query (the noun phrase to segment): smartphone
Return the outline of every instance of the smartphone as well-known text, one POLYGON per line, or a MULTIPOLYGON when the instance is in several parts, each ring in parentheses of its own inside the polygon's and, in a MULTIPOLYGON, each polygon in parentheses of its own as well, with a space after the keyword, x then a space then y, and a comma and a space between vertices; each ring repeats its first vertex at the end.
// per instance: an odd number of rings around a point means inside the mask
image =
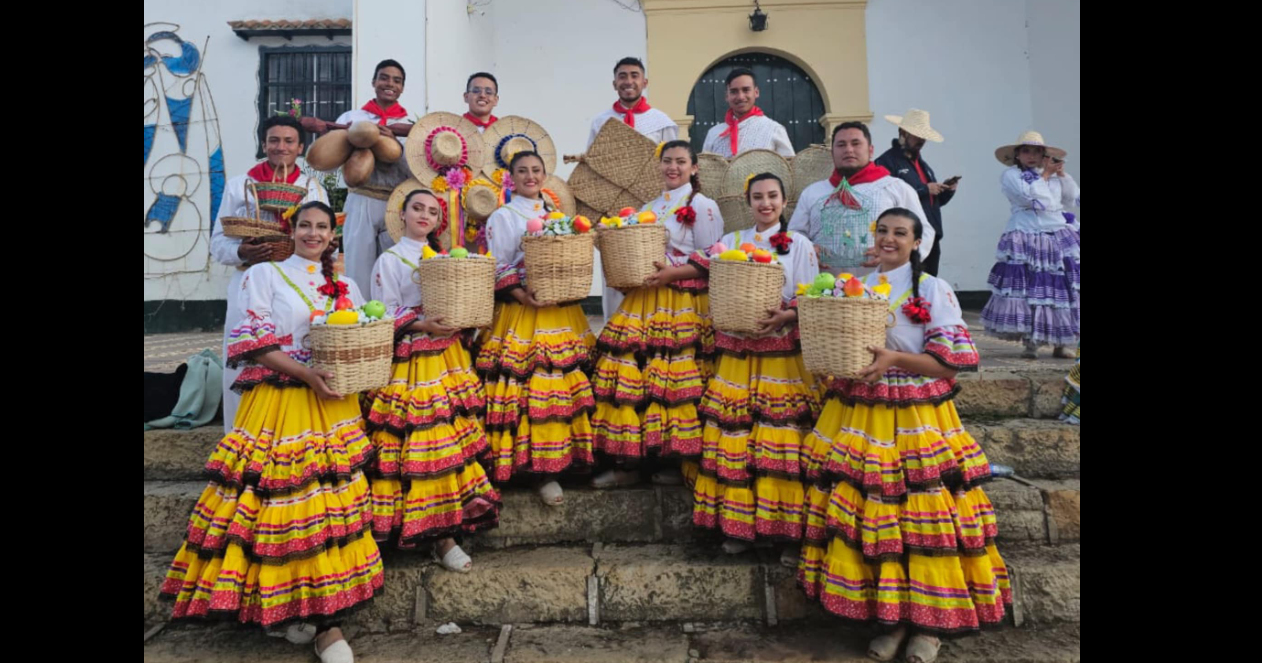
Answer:
POLYGON ((962 179, 962 176, 954 176, 942 183, 947 186, 953 185, 962 179))

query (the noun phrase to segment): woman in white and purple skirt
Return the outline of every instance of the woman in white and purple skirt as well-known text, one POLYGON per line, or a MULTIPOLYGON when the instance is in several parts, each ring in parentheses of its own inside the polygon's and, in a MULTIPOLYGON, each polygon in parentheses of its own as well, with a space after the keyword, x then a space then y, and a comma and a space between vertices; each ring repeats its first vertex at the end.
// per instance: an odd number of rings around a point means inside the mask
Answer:
POLYGON ((1057 358, 1069 358, 1074 355, 1066 348, 1077 344, 1080 334, 1080 223, 1064 209, 1080 207, 1080 190, 1075 180, 1064 171, 1065 150, 1046 145, 1038 132, 1027 132, 1014 144, 1001 147, 996 151, 997 158, 1008 167, 1001 179, 1002 190, 1011 204, 1012 213, 998 246, 997 261, 990 274, 989 281, 993 294, 982 315, 985 331, 992 335, 1025 342, 1024 358, 1036 359, 1038 346, 1052 345, 1057 358))

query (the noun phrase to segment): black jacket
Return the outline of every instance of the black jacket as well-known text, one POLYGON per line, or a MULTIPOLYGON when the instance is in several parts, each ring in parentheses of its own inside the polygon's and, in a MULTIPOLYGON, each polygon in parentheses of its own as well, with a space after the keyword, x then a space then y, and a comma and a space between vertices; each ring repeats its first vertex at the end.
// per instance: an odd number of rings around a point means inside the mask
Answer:
MULTIPOLYGON (((928 218, 927 222, 934 228, 938 241, 944 237, 942 222, 941 207, 949 203, 955 192, 948 190, 933 198, 933 205, 928 187, 922 182, 912 162, 906 155, 896 138, 892 148, 875 160, 877 164, 889 170, 894 177, 900 178, 916 190, 919 195, 921 204, 928 218)), ((933 169, 921 158, 920 164, 930 182, 937 182, 933 169)))

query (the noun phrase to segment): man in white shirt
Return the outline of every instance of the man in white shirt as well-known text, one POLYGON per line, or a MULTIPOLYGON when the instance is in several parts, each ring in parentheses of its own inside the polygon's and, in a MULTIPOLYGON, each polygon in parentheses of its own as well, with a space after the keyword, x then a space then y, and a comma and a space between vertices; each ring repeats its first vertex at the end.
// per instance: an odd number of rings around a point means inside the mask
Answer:
POLYGON ((500 119, 492 114, 499 102, 498 87, 498 81, 492 74, 485 72, 479 72, 471 75, 467 81, 466 90, 464 100, 468 106, 468 110, 463 116, 478 128, 480 134, 500 119))
MULTIPOLYGON (((236 268, 227 290, 227 310, 225 318, 223 356, 227 356, 228 332, 243 321, 245 314, 239 304, 242 278, 247 267, 268 260, 271 250, 264 245, 224 235, 221 219, 228 217, 254 218, 257 212, 260 218, 280 221, 274 212, 260 211, 248 184, 252 182, 282 180, 308 190, 304 202, 318 201, 328 203, 328 198, 323 186, 300 172, 295 162, 304 151, 306 142, 302 128, 297 120, 289 116, 276 116, 265 121, 261 128, 266 161, 257 164, 246 174, 233 178, 226 183, 220 208, 217 212, 211 238, 211 253, 216 262, 236 268)), ((225 367, 223 373, 223 409, 225 434, 231 430, 241 397, 230 389, 242 371, 225 367)))
MULTIPOLYGON (((341 248, 343 254, 346 274, 358 284, 370 284, 372 270, 377 258, 394 244, 385 226, 386 204, 395 187, 413 176, 405 158, 393 164, 378 163, 365 186, 351 188, 344 205, 345 218, 341 248)), ((346 112, 333 124, 314 118, 304 118, 304 127, 320 135, 330 130, 346 128, 357 122, 369 121, 378 125, 382 134, 395 137, 404 142, 413 125, 408 118, 408 112, 398 101, 404 89, 406 74, 401 64, 393 60, 384 60, 376 66, 373 82, 375 98, 361 109, 346 112)))
POLYGON ((746 68, 736 68, 726 78, 726 98, 729 105, 724 124, 714 126, 708 131, 702 151, 730 158, 752 149, 770 149, 787 158, 795 156, 795 152, 785 127, 766 116, 756 104, 760 94, 753 71, 746 68))
MULTIPOLYGON (((591 147, 602 127, 609 121, 622 121, 659 145, 678 138, 678 125, 665 113, 651 107, 643 94, 649 83, 643 61, 633 57, 625 57, 615 65, 613 86, 619 97, 612 107, 597 115, 592 122, 587 148, 591 147)), ((602 304, 605 320, 608 321, 617 310, 623 299, 623 293, 605 286, 602 304)))
POLYGON ((658 144, 678 139, 678 125, 665 113, 651 107, 643 94, 649 83, 643 62, 637 58, 626 56, 615 65, 613 86, 619 97, 612 107, 596 116, 593 120, 587 146, 590 148, 601 128, 608 120, 617 119, 624 122, 658 144))
POLYGON ((922 260, 927 258, 934 244, 935 231, 926 218, 917 192, 909 185, 872 161, 874 151, 868 126, 859 122, 847 122, 838 126, 833 132, 832 149, 835 171, 831 178, 811 185, 802 192, 789 225, 791 231, 805 234, 811 239, 820 255, 820 269, 834 274, 843 271, 864 276, 877 266, 872 226, 882 213, 891 208, 905 208, 921 218, 924 231, 919 251, 922 260))

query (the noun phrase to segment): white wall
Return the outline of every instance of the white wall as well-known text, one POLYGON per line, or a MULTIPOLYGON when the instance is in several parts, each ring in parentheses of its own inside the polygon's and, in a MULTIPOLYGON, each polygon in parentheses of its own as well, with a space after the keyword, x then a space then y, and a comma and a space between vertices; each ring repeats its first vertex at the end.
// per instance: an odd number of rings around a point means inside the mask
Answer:
MULTIPOLYGON (((160 29, 175 31, 182 39, 196 44, 202 52, 204 74, 214 102, 216 122, 201 123, 201 103, 194 104, 186 159, 167 160, 168 169, 157 165, 163 156, 180 152, 175 135, 170 129, 165 105, 161 108, 160 125, 152 152, 144 171, 144 211, 148 210, 155 197, 149 181, 157 174, 154 186, 161 186, 161 178, 182 172, 188 180, 201 180, 189 203, 185 202, 167 234, 158 234, 156 226, 145 230, 144 300, 215 300, 225 298, 230 269, 210 262, 208 249, 210 223, 216 210, 210 209, 207 143, 222 142, 228 179, 240 174, 254 164, 256 146, 259 51, 261 46, 350 44, 348 37, 331 42, 324 38, 303 38, 288 42, 279 38, 241 40, 230 29, 227 21, 253 19, 351 18, 351 0, 218 0, 214 2, 144 0, 144 24, 169 22, 170 26, 145 28, 145 37, 160 29)), ((178 79, 163 71, 167 86, 179 85, 178 79)))
POLYGON ((1033 127, 1044 134, 1045 139, 1069 152, 1067 171, 1081 184, 1081 9, 1079 0, 1027 0, 1030 62, 1032 85, 1033 127))
POLYGON ((931 112, 933 126, 947 138, 945 144, 929 144, 923 154, 940 178, 963 175, 957 195, 943 210, 945 233, 941 275, 961 290, 987 290, 986 278, 993 263, 995 247, 1010 212, 997 184, 1003 167, 992 155, 996 147, 1014 141, 1024 130, 1039 129, 1047 140, 1068 149, 1076 166, 1080 139, 1079 50, 1079 0, 1032 0, 1022 3, 1005 0, 870 0, 867 11, 869 75, 874 137, 878 154, 888 148, 898 130, 882 118, 915 107, 931 112))
POLYGON ((344 0, 344 4, 353 2, 354 21, 354 91, 355 106, 360 107, 375 98, 372 83, 376 65, 386 59, 396 60, 404 67, 407 78, 399 103, 407 109, 412 117, 425 114, 427 91, 427 71, 429 62, 426 56, 427 33, 426 24, 426 10, 429 5, 464 6, 455 0, 440 0, 430 3, 425 0, 402 2, 390 0, 344 0))
MULTIPOLYGON (((517 115, 533 119, 547 129, 561 154, 579 154, 585 149, 591 119, 617 100, 612 85, 614 64, 624 56, 646 58, 646 23, 642 12, 627 10, 611 0, 496 0, 476 6, 471 14, 462 2, 429 2, 427 59, 430 81, 429 111, 466 112, 462 96, 468 75, 483 70, 493 73, 501 84, 500 102, 496 116, 517 115)), ((558 163, 558 176, 567 177, 574 167, 558 163)), ((653 63, 648 63, 651 80, 653 63)))
MULTIPOLYGON (((548 131, 558 150, 557 174, 566 179, 574 167, 563 162, 563 157, 584 152, 592 118, 618 99, 612 85, 614 64, 626 55, 645 59, 647 50, 645 17, 638 11, 629 11, 609 0, 497 0, 467 10, 465 2, 428 2, 426 64, 429 95, 427 111, 466 112, 463 96, 469 74, 485 70, 495 75, 500 83, 500 102, 495 112, 497 116, 519 115, 536 121, 548 131)), ((381 23, 380 17, 369 21, 362 0, 360 4, 361 25, 381 23)), ((597 275, 591 295, 602 295, 597 275)), ((648 63, 650 81, 654 64, 648 63)), ((598 259, 594 270, 601 270, 598 259)))

